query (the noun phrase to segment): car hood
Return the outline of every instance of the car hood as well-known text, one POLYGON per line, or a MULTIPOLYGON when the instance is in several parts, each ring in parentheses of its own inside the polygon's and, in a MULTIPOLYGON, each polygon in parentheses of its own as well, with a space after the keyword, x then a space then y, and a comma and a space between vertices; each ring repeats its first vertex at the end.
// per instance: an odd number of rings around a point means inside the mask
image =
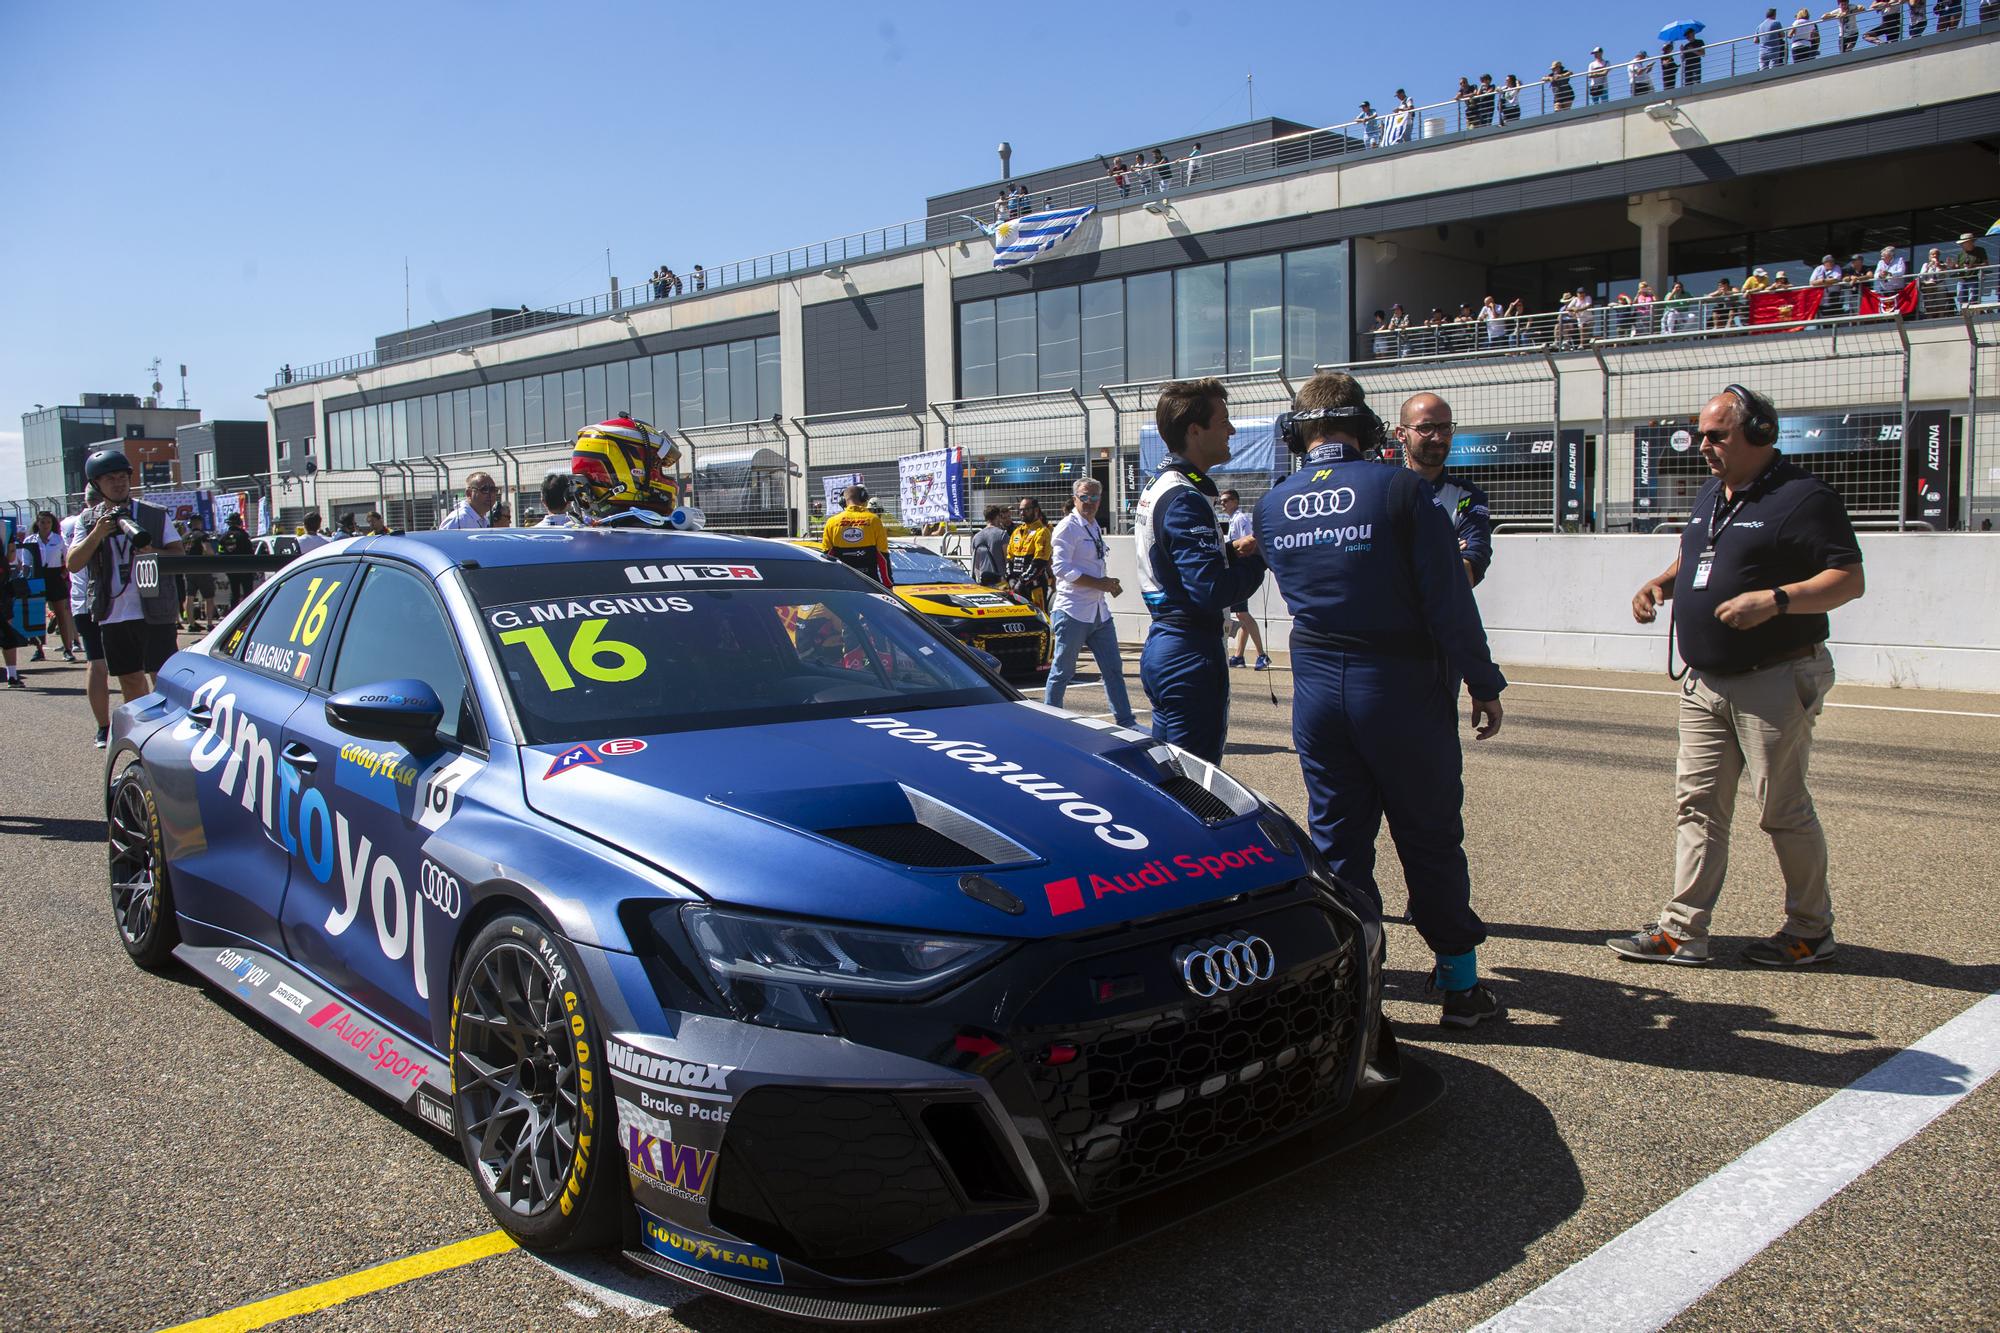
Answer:
POLYGON ((894 590, 901 598, 921 610, 948 613, 977 619, 996 618, 1014 619, 1035 614, 1031 605, 996 590, 974 583, 927 583, 923 584, 897 584, 894 590))
POLYGON ((1294 879, 1307 871, 1286 828, 1263 811, 1254 795, 1218 770, 1145 737, 1031 703, 1016 702, 534 747, 522 751, 526 801, 540 813, 643 858, 715 901, 775 912, 915 929, 1031 938, 1065 934, 1161 914, 1294 879), (975 873, 985 881, 968 894, 960 880, 975 873))

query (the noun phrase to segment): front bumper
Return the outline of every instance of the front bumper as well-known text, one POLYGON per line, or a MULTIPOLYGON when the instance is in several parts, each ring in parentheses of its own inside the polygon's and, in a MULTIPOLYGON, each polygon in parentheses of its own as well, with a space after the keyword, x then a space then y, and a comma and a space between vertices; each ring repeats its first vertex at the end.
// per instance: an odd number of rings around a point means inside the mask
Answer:
MULTIPOLYGON (((717 1133, 684 1136, 714 1145, 707 1190, 665 1192, 635 1164, 635 1263, 785 1313, 823 1319, 893 1319, 980 1299, 1143 1236, 1382 1131, 1435 1100, 1432 1081, 1407 1079, 1379 1003, 1379 966, 1367 956, 1377 941, 1304 881, 1172 917, 1023 947, 978 977, 927 1003, 834 1005, 846 1038, 813 1037, 708 1020, 681 1034, 716 1039, 702 1067, 727 1071, 727 1107, 717 1133), (1173 962, 1175 946, 1238 931, 1263 935, 1279 953, 1271 980, 1204 1000, 1189 994, 1173 962)), ((613 1068, 620 1103, 661 1093, 627 1084, 628 1069, 613 1068)))

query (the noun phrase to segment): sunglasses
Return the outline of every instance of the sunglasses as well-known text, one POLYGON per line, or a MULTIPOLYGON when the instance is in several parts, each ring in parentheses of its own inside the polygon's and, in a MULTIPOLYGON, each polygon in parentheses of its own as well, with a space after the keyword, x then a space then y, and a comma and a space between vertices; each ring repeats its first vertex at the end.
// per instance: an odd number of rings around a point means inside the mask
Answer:
POLYGON ((1695 432, 1696 440, 1713 445, 1720 446, 1726 443, 1730 432, 1722 430, 1699 430, 1695 432))

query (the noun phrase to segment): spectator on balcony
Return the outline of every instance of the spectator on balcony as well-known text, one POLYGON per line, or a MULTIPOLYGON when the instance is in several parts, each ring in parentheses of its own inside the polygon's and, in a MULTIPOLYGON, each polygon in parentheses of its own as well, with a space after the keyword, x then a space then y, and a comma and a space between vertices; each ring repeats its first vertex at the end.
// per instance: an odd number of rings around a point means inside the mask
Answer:
POLYGON ((668 266, 662 265, 662 275, 669 297, 681 295, 685 289, 682 279, 668 266))
POLYGON ((1580 346, 1589 342, 1593 318, 1593 298, 1586 289, 1580 287, 1570 294, 1561 309, 1562 317, 1559 321, 1559 345, 1580 346))
POLYGON ((996 228, 1008 219, 1008 195, 1004 187, 996 196, 993 207, 993 221, 996 228))
POLYGON ((1893 245, 1881 249, 1874 271, 1874 288, 1878 296, 1889 299, 1897 298, 1908 283, 1905 260, 1893 245))
POLYGON ((1990 290, 1994 285, 1986 270, 1988 263, 1987 252, 1980 246, 1974 233, 1968 231, 1959 236, 1959 252, 1954 258, 1954 266, 1959 276, 1956 283, 1956 301, 1960 310, 1981 300, 1982 286, 1990 290))
POLYGON ((1942 313, 1944 309, 1943 294, 1943 276, 1945 269, 1939 249, 1933 248, 1917 273, 1920 286, 1920 311, 1927 316, 1942 313))
POLYGON ((1441 355, 1446 349, 1446 341, 1449 331, 1449 320, 1441 308, 1433 307, 1425 322, 1423 355, 1441 355))
POLYGON ((1853 50, 1859 41, 1859 17, 1861 12, 1848 0, 1837 0, 1836 7, 1821 16, 1822 20, 1836 20, 1838 25, 1838 49, 1843 54, 1853 50))
POLYGON ((1662 45, 1659 58, 1661 92, 1670 92, 1675 88, 1678 71, 1678 64, 1673 53, 1674 49, 1671 41, 1662 45))
POLYGON ((1153 188, 1153 179, 1145 150, 1137 150, 1134 155, 1131 171, 1132 180, 1143 194, 1150 193, 1153 188))
POLYGON ((1196 178, 1199 163, 1202 153, 1202 145, 1198 140, 1192 146, 1185 160, 1185 183, 1191 186, 1196 178))
POLYGON ((1528 335, 1529 318, 1524 301, 1518 296, 1510 301, 1503 312, 1507 325, 1509 346, 1521 346, 1528 335))
POLYGON ((1631 337, 1636 328, 1636 311, 1630 294, 1620 292, 1606 309, 1606 335, 1614 338, 1631 337))
POLYGON ((1675 280, 1661 302, 1662 307, 1660 329, 1662 333, 1671 334, 1696 328, 1698 321, 1692 306, 1690 295, 1681 281, 1675 280))
POLYGON ((1640 280, 1633 296, 1633 333, 1639 336, 1649 335, 1655 331, 1655 308, 1657 301, 1656 295, 1648 282, 1640 280))
POLYGON ((1173 182, 1174 167, 1159 148, 1152 150, 1151 169, 1161 193, 1165 194, 1170 188, 1173 182))
POLYGON ((1024 184, 1016 183, 1009 197, 1009 212, 1011 217, 1020 217, 1028 215, 1032 210, 1032 202, 1024 184))
POLYGON ((1516 75, 1509 74, 1499 90, 1498 99, 1498 111, 1499 119, 1502 124, 1510 124, 1519 120, 1521 115, 1520 98, 1522 86, 1516 75))
POLYGON ((1547 81, 1551 88, 1555 111, 1565 111, 1574 105, 1574 91, 1571 72, 1565 68, 1560 60, 1552 61, 1547 81))
POLYGON ((1373 359, 1387 359, 1394 341, 1388 327, 1386 313, 1379 309, 1374 312, 1372 322, 1367 332, 1370 354, 1373 359))
POLYGON ((1797 12, 1789 30, 1790 57, 1793 64, 1813 59, 1819 54, 1820 36, 1818 24, 1812 17, 1808 9, 1801 8, 1797 12))
POLYGON ((1777 8, 1767 8, 1765 17, 1756 29, 1759 53, 1759 69, 1764 70, 1784 66, 1786 58, 1786 43, 1785 30, 1778 17, 1777 8))
POLYGON ((1908 0, 1907 35, 1912 38, 1923 35, 1928 27, 1928 12, 1926 0, 1908 0))
POLYGON ((1478 123, 1482 126, 1490 126, 1496 123, 1499 91, 1490 72, 1481 75, 1480 81, 1475 90, 1474 103, 1478 116, 1478 123))
POLYGON ((1390 117, 1384 137, 1385 146, 1407 142, 1412 138, 1415 127, 1416 111, 1415 104, 1404 89, 1400 88, 1396 90, 1396 106, 1390 117))
POLYGON ((1479 320, 1485 331, 1484 345, 1490 350, 1505 345, 1508 325, 1500 304, 1493 295, 1488 294, 1479 313, 1479 320))
POLYGON ((1693 87, 1701 82, 1705 43, 1698 33, 1689 32, 1683 40, 1680 48, 1681 68, 1682 87, 1693 87))
POLYGON ((1941 33, 1954 30, 1961 24, 1963 13, 1963 0, 1936 0, 1934 11, 1937 22, 1937 31, 1941 33))
POLYGON ((1717 286, 1707 295, 1708 309, 1708 328, 1715 330, 1744 327, 1745 322, 1742 296, 1727 277, 1718 278, 1717 286))
POLYGON ((1776 291, 1781 290, 1790 290, 1792 285, 1785 270, 1779 270, 1773 278, 1770 285, 1770 290, 1776 291))
POLYGON ((1756 267, 1740 288, 1740 292, 1745 295, 1764 290, 1770 286, 1768 271, 1762 267, 1756 267))
POLYGON ((1473 87, 1468 77, 1460 76, 1458 86, 1453 95, 1453 100, 1458 103, 1461 127, 1468 127, 1475 123, 1472 119, 1471 100, 1473 92, 1473 87))
POLYGON ((1396 302, 1391 308, 1388 326, 1394 346, 1394 354, 1399 357, 1407 354, 1410 334, 1410 319, 1404 306, 1396 302))
POLYGON ((702 265, 698 263, 692 269, 693 291, 698 292, 705 291, 707 284, 707 275, 702 265))
POLYGON ((1592 48, 1592 58, 1585 71, 1586 93, 1589 104, 1600 104, 1608 101, 1609 66, 1605 59, 1603 47, 1592 48))
POLYGON ((1124 158, 1120 154, 1108 167, 1107 174, 1119 190, 1121 198, 1129 198, 1128 168, 1124 158))
POLYGON ((1631 95, 1635 97, 1649 96, 1652 92, 1652 78, 1654 63, 1647 51, 1641 50, 1627 64, 1627 69, 1631 95))
POLYGON ((1365 145, 1370 148, 1379 146, 1381 139, 1381 121, 1369 101, 1363 100, 1360 104, 1359 111, 1353 123, 1359 127, 1365 145))
POLYGON ((1903 6, 1906 0, 1874 0, 1869 9, 1879 15, 1878 24, 1866 34, 1866 40, 1873 46, 1900 41, 1903 34, 1903 6))
POLYGON ((1448 349, 1453 352, 1469 352, 1475 349, 1477 334, 1477 324, 1470 305, 1463 302, 1449 326, 1448 349))
POLYGON ((1864 254, 1857 253, 1852 255, 1842 271, 1842 281, 1845 292, 1845 302, 1850 313, 1858 313, 1861 289, 1872 280, 1872 268, 1864 254))

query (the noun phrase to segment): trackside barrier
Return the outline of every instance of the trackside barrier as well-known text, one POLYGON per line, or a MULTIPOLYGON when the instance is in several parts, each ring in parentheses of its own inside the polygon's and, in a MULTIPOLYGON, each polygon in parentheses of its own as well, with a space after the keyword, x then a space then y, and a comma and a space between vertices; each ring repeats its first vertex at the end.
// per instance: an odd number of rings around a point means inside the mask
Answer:
MULTIPOLYGON (((1289 407, 1297 389, 1281 372, 1260 372, 1217 377, 1228 390, 1228 410, 1236 431, 1233 460, 1213 474, 1219 488, 1237 490, 1242 506, 1249 510, 1274 483, 1291 469, 1287 447, 1271 437, 1266 462, 1264 438, 1271 435, 1270 421, 1289 407)), ((1106 386, 1100 391, 1113 413, 1110 487, 1101 520, 1108 532, 1131 532, 1133 510, 1150 477, 1149 461, 1155 464, 1165 445, 1158 437, 1155 413, 1160 389, 1173 381, 1164 379, 1106 386)))
POLYGON ((1783 419, 1780 447, 1796 461, 1839 491, 1855 521, 1902 527, 1907 480, 1903 444, 1909 421, 1910 344, 1900 317, 1892 314, 1822 319, 1795 332, 1722 331, 1667 335, 1596 344, 1592 349, 1602 374, 1606 530, 1648 532, 1664 521, 1686 521, 1692 501, 1709 474, 1694 434, 1701 406, 1730 383, 1740 383, 1770 398, 1783 419), (1812 413, 1812 404, 1839 405, 1812 413))
POLYGON ((1970 348, 1970 370, 1960 477, 1961 494, 1965 496, 1966 527, 1972 532, 1988 532, 2000 527, 2000 303, 1969 307, 1964 316, 1970 348))
POLYGON ((1514 530, 1589 530, 1587 439, 1579 425, 1563 435, 1561 382, 1549 346, 1448 356, 1412 357, 1390 362, 1365 361, 1314 368, 1349 373, 1364 387, 1369 405, 1393 431, 1403 402, 1419 392, 1437 393, 1450 404, 1456 429, 1447 467, 1486 490, 1494 522, 1514 524, 1514 530), (1559 486, 1573 460, 1580 470, 1559 486))
POLYGON ((682 443, 683 455, 680 465, 683 502, 701 508, 707 530, 768 537, 789 536, 797 527, 793 482, 801 473, 793 457, 792 439, 777 415, 768 419, 688 427, 672 432, 682 443))
POLYGON ((1074 481, 1093 475, 1106 482, 1109 462, 1092 459, 1089 408, 1077 390, 1060 390, 936 402, 928 406, 944 431, 944 446, 963 450, 967 519, 975 522, 989 503, 1015 507, 1022 498, 1033 497, 1052 525, 1066 513, 1074 481))
POLYGON ((840 492, 853 483, 866 487, 892 530, 909 528, 903 521, 899 459, 925 449, 925 419, 909 407, 886 407, 795 417, 791 421, 803 440, 804 470, 804 517, 797 535, 818 537, 828 516, 841 508, 840 492))

